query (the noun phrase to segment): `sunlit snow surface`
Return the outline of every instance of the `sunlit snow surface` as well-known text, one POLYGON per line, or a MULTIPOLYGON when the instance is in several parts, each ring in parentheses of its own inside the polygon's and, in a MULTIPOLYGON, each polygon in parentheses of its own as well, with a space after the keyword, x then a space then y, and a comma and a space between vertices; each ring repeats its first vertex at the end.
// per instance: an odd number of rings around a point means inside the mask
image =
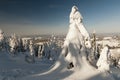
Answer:
MULTIPOLYGON (((9 52, 4 51, 0 51, 0 64, 1 62, 0 69, 0 80, 28 80, 26 79, 33 80, 50 80, 48 79, 55 80, 83 80, 87 79, 85 80, 109 80, 108 76, 111 76, 107 73, 101 73, 95 69, 91 70, 92 69, 85 67, 83 70, 83 68, 80 70, 79 71, 75 70, 75 72, 72 68, 71 70, 66 69, 65 64, 61 63, 63 61, 58 61, 54 67, 54 69, 52 65, 53 63, 51 62, 46 60, 42 61, 38 59, 38 61, 36 58, 36 63, 32 64, 25 62, 24 57, 24 55, 23 54, 15 56, 14 57, 9 54, 7 53, 9 52), (53 69, 50 69, 51 68, 53 69)), ((110 75, 112 76, 116 79, 114 80, 119 80, 120 78, 120 70, 115 68, 112 69, 113 73, 110 75)))

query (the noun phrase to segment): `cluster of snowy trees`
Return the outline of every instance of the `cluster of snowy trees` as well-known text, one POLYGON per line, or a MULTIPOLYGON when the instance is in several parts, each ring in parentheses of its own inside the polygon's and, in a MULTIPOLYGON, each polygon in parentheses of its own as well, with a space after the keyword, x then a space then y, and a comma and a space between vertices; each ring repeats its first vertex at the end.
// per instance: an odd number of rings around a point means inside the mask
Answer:
POLYGON ((49 41, 47 42, 42 42, 44 43, 40 44, 39 45, 34 43, 34 39, 30 38, 21 38, 16 36, 16 34, 13 34, 9 37, 5 37, 3 32, 2 31, 1 29, 0 32, 0 50, 4 50, 3 49, 7 51, 12 55, 14 56, 21 53, 25 54, 26 55, 25 59, 26 58, 25 60, 29 62, 33 62, 36 60, 33 58, 37 57, 41 59, 46 59, 55 61, 55 59, 56 61, 60 53, 61 49, 61 48, 62 47, 58 46, 57 41, 55 37, 51 37, 49 41))
POLYGON ((30 52, 30 57, 28 54, 26 58, 32 57, 33 60, 35 56, 36 57, 37 57, 41 59, 45 59, 54 61, 57 60, 58 57, 60 53, 61 49, 61 47, 57 45, 57 41, 52 38, 49 40, 49 41, 41 43, 42 44, 34 44, 34 40, 30 40, 29 43, 28 51, 30 52))
MULTIPOLYGON (((119 48, 112 49, 114 48, 110 46, 110 45, 106 43, 102 44, 104 43, 99 44, 101 43, 97 43, 96 39, 96 35, 94 31, 93 34, 93 35, 91 43, 92 45, 92 49, 94 54, 93 54, 95 58, 96 62, 100 56, 101 52, 102 54, 102 48, 103 50, 104 46, 107 46, 108 48, 107 63, 108 62, 110 66, 119 67, 120 69, 120 63, 119 65, 120 61, 120 56, 119 51, 118 53, 119 48), (105 44, 106 44, 107 45, 105 45, 105 44)), ((112 43, 111 44, 112 46, 112 43)))
MULTIPOLYGON (((120 69, 120 63, 119 65, 120 61, 120 56, 118 51, 117 53, 117 49, 118 48, 114 49, 110 46, 106 44, 108 43, 105 44, 107 45, 100 44, 95 43, 97 42, 96 39, 95 35, 96 36, 94 32, 93 34, 93 38, 91 42, 92 42, 91 45, 92 43, 92 48, 94 57, 97 62, 99 58, 101 58, 100 55, 103 55, 103 49, 107 46, 108 50, 106 50, 107 52, 107 59, 106 57, 107 61, 107 64, 108 62, 109 66, 119 67, 120 69), (114 51, 115 51, 115 52, 114 53, 114 51)), ((105 56, 101 57, 104 58, 104 57, 105 56)), ((112 43, 111 42, 111 44, 112 44, 112 43)), ((119 51, 119 48, 118 49, 119 51)), ((104 52, 105 52, 105 51, 104 50, 104 52)), ((102 60, 103 59, 101 59, 101 60, 102 60)), ((98 64, 97 63, 97 65, 98 65, 98 64)))
POLYGON ((64 42, 63 48, 61 53, 65 58, 65 62, 66 60, 68 67, 67 65, 68 69, 69 69, 77 67, 81 67, 81 66, 85 65, 85 61, 86 63, 90 63, 93 66, 98 68, 98 70, 103 71, 109 71, 110 69, 110 65, 111 63, 109 59, 111 58, 109 56, 111 55, 110 50, 108 45, 100 46, 102 45, 97 45, 96 42, 96 36, 94 31, 93 36, 92 42, 88 32, 87 31, 84 26, 82 22, 83 20, 83 18, 78 10, 79 9, 75 6, 73 6, 71 10, 70 17, 70 21, 69 30, 67 34, 66 38, 64 42))
MULTIPOLYGON (((57 41, 52 39, 51 37, 50 41, 46 42, 43 43, 38 45, 39 44, 34 44, 33 41, 30 41, 29 49, 30 53, 30 56, 35 57, 37 57, 41 59, 45 59, 49 60, 56 61, 60 53, 61 49, 61 47, 57 45, 57 41)), ((34 58, 33 57, 33 59, 34 59, 34 58)))

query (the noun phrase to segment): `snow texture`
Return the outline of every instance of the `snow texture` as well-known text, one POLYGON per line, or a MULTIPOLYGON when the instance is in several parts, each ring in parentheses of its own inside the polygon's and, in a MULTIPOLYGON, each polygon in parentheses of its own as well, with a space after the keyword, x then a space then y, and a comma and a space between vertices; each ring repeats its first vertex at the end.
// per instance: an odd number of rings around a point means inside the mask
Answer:
POLYGON ((109 51, 108 47, 106 45, 102 50, 102 52, 100 54, 100 58, 99 58, 97 63, 98 69, 98 70, 103 71, 109 71, 110 69, 108 61, 108 55, 110 54, 109 51))
MULTIPOLYGON (((83 25, 82 21, 83 19, 83 18, 79 11, 78 12, 78 8, 75 6, 73 6, 70 14, 70 27, 73 26, 78 26, 76 28, 78 31, 79 29, 79 31, 84 38, 84 40, 81 40, 82 44, 83 43, 85 42, 82 42, 83 41, 85 40, 86 46, 87 47, 91 48, 90 38, 89 34, 86 29, 83 25), (77 28, 78 28, 78 29, 77 29, 77 28)), ((74 35, 74 34, 73 33, 73 35, 74 35)), ((71 36, 72 36, 72 35, 71 34, 71 36)))

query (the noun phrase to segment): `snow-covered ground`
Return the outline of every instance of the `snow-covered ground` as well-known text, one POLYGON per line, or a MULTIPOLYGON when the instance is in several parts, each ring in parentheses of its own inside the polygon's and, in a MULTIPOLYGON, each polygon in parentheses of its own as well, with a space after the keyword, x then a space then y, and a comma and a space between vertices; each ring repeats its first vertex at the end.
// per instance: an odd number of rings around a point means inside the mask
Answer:
POLYGON ((111 72, 112 72, 111 74, 107 73, 102 73, 100 72, 95 69, 93 69, 92 71, 90 67, 84 68, 79 71, 68 70, 68 69, 64 67, 63 68, 64 64, 57 62, 56 61, 57 66, 56 64, 57 69, 56 70, 54 66, 55 71, 50 71, 53 65, 53 62, 46 60, 40 60, 36 58, 36 62, 34 63, 28 63, 24 60, 25 55, 23 54, 19 54, 16 56, 11 56, 8 52, 4 51, 0 51, 0 80, 28 80, 26 79, 31 80, 109 80, 110 76, 111 76, 115 79, 113 80, 119 80, 120 78, 120 69, 116 68, 111 68, 111 72), (106 77, 107 76, 109 77, 106 77))
POLYGON ((46 60, 42 60, 42 61, 36 58, 36 62, 34 63, 27 63, 25 60, 25 55, 23 54, 19 54, 15 56, 11 56, 7 51, 0 51, 0 80, 16 80, 20 79, 21 80, 21 78, 29 75, 40 73, 45 71, 54 63, 46 60))

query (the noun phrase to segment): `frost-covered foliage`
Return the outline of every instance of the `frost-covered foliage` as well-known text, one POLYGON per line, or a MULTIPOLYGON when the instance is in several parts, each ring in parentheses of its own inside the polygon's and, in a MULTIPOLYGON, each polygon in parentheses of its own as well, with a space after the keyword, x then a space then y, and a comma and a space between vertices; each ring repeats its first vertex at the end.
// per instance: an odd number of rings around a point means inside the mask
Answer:
POLYGON ((33 42, 31 39, 29 47, 30 55, 33 56, 35 55, 34 47, 33 42))
POLYGON ((0 41, 1 43, 4 39, 4 35, 2 30, 0 28, 0 41))
POLYGON ((13 55, 14 54, 17 52, 17 48, 19 44, 18 43, 18 37, 17 39, 16 34, 15 34, 11 35, 11 36, 9 40, 10 51, 13 55))
POLYGON ((72 67, 74 66, 75 67, 79 66, 79 68, 82 64, 82 59, 80 58, 84 57, 86 60, 87 58, 90 53, 89 54, 90 50, 89 50, 91 47, 91 43, 90 39, 89 34, 83 25, 82 20, 83 18, 78 10, 79 9, 75 6, 73 6, 70 14, 70 21, 69 30, 65 40, 63 48, 62 53, 63 54, 65 55, 65 59, 66 59, 69 65, 68 66, 68 67, 72 66, 72 67))
POLYGON ((120 49, 118 48, 119 49, 115 48, 117 49, 111 49, 110 51, 111 53, 109 57, 110 65, 115 67, 119 67, 120 69, 120 49))
POLYGON ((25 60, 30 63, 34 63, 35 61, 35 54, 34 45, 32 40, 30 40, 29 49, 29 53, 31 53, 25 56, 25 60))
POLYGON ((110 66, 115 67, 119 67, 119 63, 118 65, 119 61, 120 55, 120 46, 119 48, 120 44, 119 46, 120 43, 118 38, 108 37, 104 37, 103 40, 100 40, 96 41, 97 47, 97 52, 100 53, 102 49, 103 46, 108 45, 110 50, 108 51, 110 51, 109 60, 108 58, 110 65, 110 66))
POLYGON ((108 61, 108 55, 110 54, 108 46, 106 46, 102 49, 102 53, 101 51, 100 56, 97 62, 97 64, 98 70, 103 71, 109 71, 110 69, 110 65, 108 61))
POLYGON ((90 48, 91 47, 90 38, 89 34, 83 25, 82 21, 83 19, 83 18, 78 10, 79 9, 75 6, 73 6, 70 14, 70 27, 74 26, 75 27, 76 25, 76 28, 82 36, 83 37, 83 41, 82 39, 81 42, 84 46, 85 43, 85 46, 90 48))
POLYGON ((84 38, 87 37, 88 37, 88 33, 87 33, 85 28, 83 27, 82 20, 83 19, 79 11, 78 12, 78 8, 75 6, 73 6, 70 14, 70 21, 69 30, 67 34, 66 38, 64 42, 62 53, 64 56, 65 58, 66 56, 65 60, 67 60, 68 64, 71 64, 69 65, 68 66, 69 69, 71 65, 72 68, 73 66, 76 67, 81 65, 80 58, 80 52, 82 55, 81 50, 82 49, 86 48, 85 47, 85 46, 84 42, 85 44, 84 38), (85 30, 83 35, 81 32, 82 31, 85 30), (77 58, 80 60, 75 59, 77 58))
POLYGON ((44 47, 45 46, 41 44, 41 45, 38 46, 38 58, 41 58, 43 55, 44 47))
POLYGON ((5 39, 3 31, 0 29, 0 50, 4 48, 5 48, 5 39))
POLYGON ((23 48, 24 51, 28 51, 29 49, 29 41, 33 39, 31 38, 22 38, 22 42, 23 48))
MULTIPOLYGON (((83 43, 85 42, 85 45, 86 47, 91 48, 91 45, 89 33, 87 31, 85 27, 84 27, 82 22, 83 18, 78 10, 79 9, 75 6, 73 6, 70 14, 70 27, 74 26, 78 26, 75 28, 79 28, 77 29, 81 34, 83 38, 84 36, 84 40, 81 40, 81 43, 83 43), (83 41, 84 41, 84 42, 83 42, 83 41)), ((71 34, 71 36, 72 36, 72 35, 71 34)))
POLYGON ((58 47, 57 40, 55 37, 52 37, 49 42, 45 43, 44 43, 41 45, 39 45, 38 53, 38 57, 47 58, 45 59, 53 60, 53 61, 57 60, 58 57, 60 53, 61 49, 61 48, 59 45, 58 47), (56 40, 55 41, 55 39, 56 39, 56 40))

